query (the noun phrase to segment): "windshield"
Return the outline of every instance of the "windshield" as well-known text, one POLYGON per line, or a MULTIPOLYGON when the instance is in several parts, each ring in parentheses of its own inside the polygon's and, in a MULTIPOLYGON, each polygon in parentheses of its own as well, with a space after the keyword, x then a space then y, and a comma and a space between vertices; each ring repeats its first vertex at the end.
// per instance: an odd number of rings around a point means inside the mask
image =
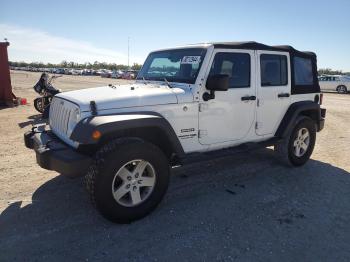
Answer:
POLYGON ((154 52, 149 55, 146 60, 141 70, 138 75, 137 79, 153 80, 160 81, 164 81, 164 79, 169 82, 176 82, 194 84, 202 64, 204 57, 206 53, 206 49, 200 48, 189 48, 185 49, 178 49, 154 52))

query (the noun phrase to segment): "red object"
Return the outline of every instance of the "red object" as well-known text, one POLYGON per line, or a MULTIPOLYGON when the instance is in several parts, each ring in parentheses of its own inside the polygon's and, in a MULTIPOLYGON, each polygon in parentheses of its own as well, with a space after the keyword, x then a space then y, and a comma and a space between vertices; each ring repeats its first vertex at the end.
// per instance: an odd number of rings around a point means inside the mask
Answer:
POLYGON ((26 105, 27 103, 27 99, 25 98, 21 98, 20 101, 21 106, 22 105, 26 105))
POLYGON ((10 71, 8 58, 7 47, 9 46, 9 42, 0 42, 0 104, 4 104, 10 106, 12 106, 16 97, 13 93, 11 84, 10 71))

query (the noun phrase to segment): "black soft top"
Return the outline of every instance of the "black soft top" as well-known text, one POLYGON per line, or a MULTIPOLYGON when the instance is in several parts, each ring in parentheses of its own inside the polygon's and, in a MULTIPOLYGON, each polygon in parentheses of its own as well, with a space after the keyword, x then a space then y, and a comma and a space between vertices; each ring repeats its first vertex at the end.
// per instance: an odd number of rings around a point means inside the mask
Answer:
POLYGON ((273 46, 267 45, 253 41, 249 41, 245 42, 217 42, 211 43, 214 47, 215 48, 219 48, 240 49, 245 49, 258 50, 279 51, 289 52, 290 54, 295 55, 307 57, 315 57, 316 55, 315 53, 308 51, 301 51, 297 50, 291 46, 287 45, 279 45, 273 46))
POLYGON ((312 52, 306 51, 300 51, 293 48, 292 46, 286 45, 271 46, 256 42, 252 41, 247 42, 219 42, 211 43, 215 48, 230 49, 241 49, 256 50, 279 51, 287 52, 290 54, 291 62, 291 72, 292 76, 291 87, 291 93, 293 94, 320 93, 320 87, 318 82, 317 73, 317 61, 316 54, 312 52), (307 85, 296 85, 294 77, 295 73, 294 62, 294 57, 300 57, 310 59, 312 63, 313 84, 307 85))

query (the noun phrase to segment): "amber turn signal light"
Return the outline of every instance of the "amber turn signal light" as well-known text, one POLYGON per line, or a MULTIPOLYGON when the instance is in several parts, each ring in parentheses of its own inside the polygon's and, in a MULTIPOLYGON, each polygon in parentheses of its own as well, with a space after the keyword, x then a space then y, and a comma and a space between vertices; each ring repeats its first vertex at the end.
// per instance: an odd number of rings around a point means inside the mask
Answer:
POLYGON ((92 133, 92 137, 95 141, 96 140, 100 139, 101 135, 101 132, 97 130, 96 130, 92 133))

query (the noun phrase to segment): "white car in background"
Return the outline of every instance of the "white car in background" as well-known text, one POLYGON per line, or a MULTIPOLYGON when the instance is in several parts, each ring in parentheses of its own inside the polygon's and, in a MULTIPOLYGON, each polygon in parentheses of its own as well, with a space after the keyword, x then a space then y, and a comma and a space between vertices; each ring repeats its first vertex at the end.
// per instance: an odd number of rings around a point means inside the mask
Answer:
POLYGON ((107 70, 103 69, 100 71, 100 76, 106 78, 111 78, 111 76, 113 72, 111 70, 107 70))
POLYGON ((71 75, 81 75, 82 74, 82 70, 78 69, 71 69, 70 72, 71 75))
POLYGON ((122 78, 122 77, 124 74, 125 73, 121 70, 115 70, 117 71, 113 71, 111 75, 111 78, 114 78, 118 79, 122 78))
POLYGON ((322 91, 336 91, 339 93, 347 93, 350 89, 350 77, 346 76, 338 75, 327 76, 329 75, 325 76, 320 76, 319 79, 319 84, 322 91))

